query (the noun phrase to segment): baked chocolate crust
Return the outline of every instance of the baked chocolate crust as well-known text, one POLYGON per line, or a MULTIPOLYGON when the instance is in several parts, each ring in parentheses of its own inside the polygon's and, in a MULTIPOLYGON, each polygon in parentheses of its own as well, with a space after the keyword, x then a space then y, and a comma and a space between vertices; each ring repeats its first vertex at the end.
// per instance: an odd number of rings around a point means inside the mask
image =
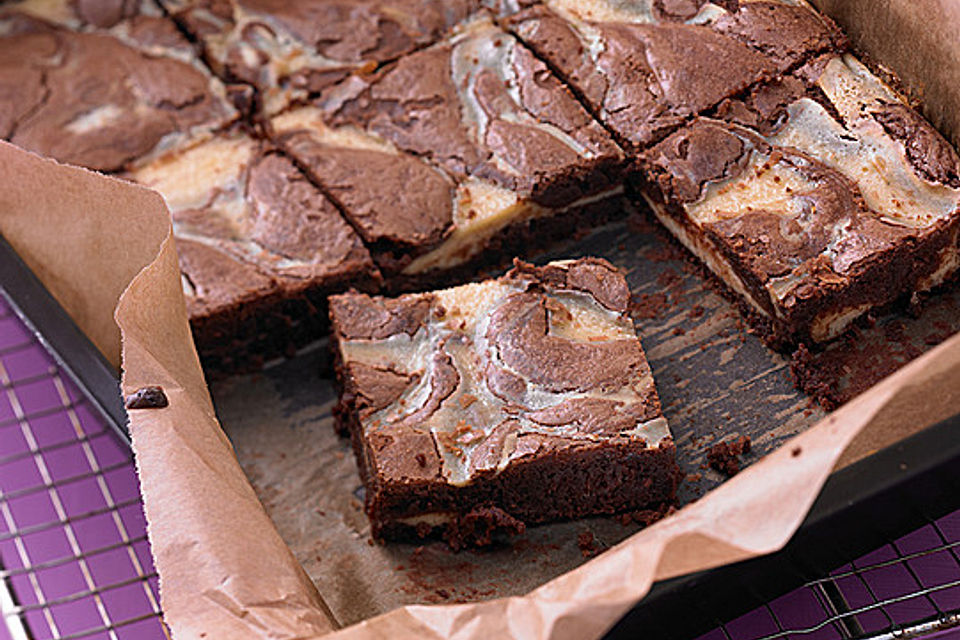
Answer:
MULTIPOLYGON (((358 146, 352 148, 336 142, 328 143, 309 128, 297 127, 274 137, 278 142, 338 204, 372 250, 381 266, 390 271, 399 270, 415 256, 432 248, 448 235, 453 222, 453 212, 456 205, 456 185, 448 175, 413 155, 395 153, 388 149, 358 146)), ((324 130, 329 131, 319 120, 315 123, 324 130)))
POLYGON ((831 22, 806 7, 777 2, 720 3, 643 1, 627 6, 605 0, 577 3, 553 0, 509 16, 504 22, 566 81, 625 147, 638 151, 657 141, 689 119, 753 85, 774 78, 819 53, 844 50, 844 38, 831 22))
POLYGON ((326 295, 353 286, 371 288, 379 279, 366 247, 333 205, 285 155, 239 132, 222 135, 186 151, 154 162, 126 176, 162 192, 172 213, 187 307, 204 362, 226 370, 253 365, 261 358, 279 355, 320 336, 326 323, 326 295))
POLYGON ((350 432, 367 491, 366 506, 377 538, 445 532, 455 546, 482 509, 492 509, 487 529, 510 523, 512 529, 531 523, 639 508, 672 499, 676 484, 674 451, 647 363, 626 312, 630 293, 621 274, 605 260, 587 258, 536 267, 516 260, 514 269, 501 278, 430 293, 387 299, 352 293, 331 297, 331 316, 341 400, 336 411, 340 430, 350 432), (571 491, 572 486, 591 487, 586 491, 571 491))
POLYGON ((166 151, 202 137, 232 121, 238 115, 226 99, 224 87, 190 57, 191 49, 172 24, 160 16, 136 15, 122 22, 122 13, 90 14, 79 5, 77 18, 66 23, 84 31, 74 31, 13 9, 0 9, 0 93, 6 97, 0 102, 0 136, 16 144, 62 161, 104 171, 120 171, 162 150, 166 151), (113 23, 111 31, 94 30, 94 26, 113 23))
POLYGON ((772 344, 785 347, 804 341, 820 342, 835 337, 857 316, 911 294, 928 290, 946 279, 958 267, 956 240, 960 226, 960 192, 956 184, 958 157, 939 135, 850 57, 821 60, 798 74, 721 105, 716 113, 728 122, 699 118, 641 156, 640 180, 658 215, 725 283, 748 303, 772 344))
POLYGON ((376 66, 429 45, 443 37, 452 27, 469 16, 480 5, 477 0, 313 0, 291 2, 277 0, 161 0, 172 16, 203 44, 207 58, 213 68, 224 77, 250 84, 259 90, 268 116, 277 113, 293 101, 302 100, 320 93, 354 73, 368 72, 376 66))

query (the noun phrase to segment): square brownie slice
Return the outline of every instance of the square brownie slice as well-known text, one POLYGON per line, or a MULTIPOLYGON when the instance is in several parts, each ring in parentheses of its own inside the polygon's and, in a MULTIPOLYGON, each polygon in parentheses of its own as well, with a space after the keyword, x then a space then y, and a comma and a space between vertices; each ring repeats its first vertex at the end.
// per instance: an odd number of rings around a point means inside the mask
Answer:
POLYGON ((561 236, 621 210, 623 154, 610 137, 548 69, 512 36, 481 15, 470 21, 456 34, 438 44, 409 55, 371 75, 352 77, 327 92, 315 105, 286 113, 272 120, 272 135, 339 204, 370 247, 379 265, 397 281, 436 283, 440 274, 456 269, 465 274, 470 260, 497 261, 511 252, 561 236))
POLYGON ((299 0, 292 2, 273 0, 160 0, 173 17, 201 42, 209 63, 221 77, 250 84, 258 90, 264 110, 268 115, 277 113, 291 103, 317 94, 353 73, 368 73, 379 65, 438 41, 456 24, 470 15, 479 5, 478 0, 299 0))
POLYGON ((333 344, 341 396, 336 413, 340 429, 350 433, 366 492, 366 509, 376 538, 415 538, 441 532, 453 546, 488 543, 494 531, 520 532, 524 525, 636 509, 673 499, 678 477, 674 446, 659 404, 654 381, 627 310, 629 292, 624 277, 605 260, 584 258, 537 267, 517 260, 513 269, 500 278, 427 293, 409 294, 396 298, 373 297, 354 292, 331 297, 333 344))
POLYGON ((960 231, 960 162, 955 151, 935 130, 851 55, 818 59, 793 76, 758 88, 742 97, 722 103, 714 115, 724 120, 701 118, 667 137, 641 157, 640 182, 657 218, 734 293, 774 346, 826 341, 841 334, 858 316, 902 298, 914 297, 940 284, 960 267, 957 238, 960 231))
POLYGON ((18 146, 73 164, 108 172, 124 170, 175 149, 195 143, 232 122, 238 115, 227 96, 226 87, 206 70, 172 21, 163 16, 159 7, 147 1, 122 3, 121 7, 110 3, 29 0, 0 7, 0 119, 0 136, 18 146))
POLYGON ((640 150, 659 140, 686 121, 755 84, 799 67, 813 56, 845 48, 845 38, 832 22, 799 0, 742 1, 732 0, 668 2, 657 0, 622 2, 615 0, 547 0, 507 18, 504 23, 540 56, 586 103, 597 118, 611 130, 625 149, 640 150))
POLYGON ((186 302, 199 352, 205 363, 220 371, 256 366, 263 359, 288 353, 292 349, 320 337, 327 326, 327 295, 353 287, 372 288, 379 276, 363 243, 331 203, 280 151, 239 131, 225 133, 192 148, 161 158, 124 176, 161 192, 171 210, 186 302))

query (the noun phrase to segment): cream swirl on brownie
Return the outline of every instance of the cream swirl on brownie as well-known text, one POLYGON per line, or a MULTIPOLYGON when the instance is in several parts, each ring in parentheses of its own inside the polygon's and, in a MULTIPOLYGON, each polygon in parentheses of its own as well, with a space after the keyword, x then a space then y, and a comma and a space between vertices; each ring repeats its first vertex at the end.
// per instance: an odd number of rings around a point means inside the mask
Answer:
POLYGON ((535 267, 519 261, 503 278, 392 299, 346 294, 332 298, 331 310, 342 395, 338 413, 342 430, 350 430, 367 488, 367 509, 377 534, 388 537, 429 533, 435 524, 459 545, 464 518, 480 507, 492 514, 489 526, 546 521, 637 508, 672 498, 676 480, 673 445, 648 366, 626 310, 630 294, 622 276, 606 261, 587 258, 535 267), (573 487, 592 487, 580 496, 573 487))

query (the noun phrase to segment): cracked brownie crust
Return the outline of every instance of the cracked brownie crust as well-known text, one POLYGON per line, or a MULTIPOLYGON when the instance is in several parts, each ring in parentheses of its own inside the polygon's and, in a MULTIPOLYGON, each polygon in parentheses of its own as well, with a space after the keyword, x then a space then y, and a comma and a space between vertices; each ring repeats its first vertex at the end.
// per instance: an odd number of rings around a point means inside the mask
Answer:
POLYGON ((101 14, 91 10, 85 2, 73 6, 63 1, 58 10, 42 17, 26 12, 39 2, 0 8, 0 130, 0 136, 24 148, 67 162, 103 171, 118 171, 212 133, 235 119, 236 112, 227 100, 224 86, 190 58, 191 48, 166 18, 121 8, 109 12, 111 5, 100 6, 101 14), (94 29, 100 25, 110 25, 110 29, 94 29))
POLYGON ((262 358, 280 355, 320 334, 326 324, 326 294, 355 286, 370 288, 378 281, 378 274, 361 240, 328 199, 282 153, 240 132, 226 134, 130 173, 125 176, 161 192, 172 212, 186 302, 202 357, 218 369, 227 370, 250 363, 250 357, 262 358))
POLYGON ((513 270, 501 278, 439 291, 387 299, 353 293, 332 297, 331 308, 338 378, 342 393, 337 413, 341 428, 350 432, 366 488, 366 507, 377 537, 417 537, 442 532, 454 546, 485 541, 492 530, 516 531, 526 524, 628 510, 672 499, 677 482, 674 448, 645 358, 626 311, 630 293, 622 276, 606 261, 586 258, 538 267, 517 261, 513 270), (486 532, 479 539, 466 531, 486 532))
POLYGON ((641 156, 639 178, 654 210, 667 227, 731 289, 745 299, 770 326, 768 338, 775 344, 828 340, 840 334, 857 316, 907 295, 925 291, 943 282, 958 267, 957 239, 960 217, 957 155, 937 133, 850 56, 825 58, 803 74, 721 105, 716 114, 727 121, 702 118, 676 132, 641 156))

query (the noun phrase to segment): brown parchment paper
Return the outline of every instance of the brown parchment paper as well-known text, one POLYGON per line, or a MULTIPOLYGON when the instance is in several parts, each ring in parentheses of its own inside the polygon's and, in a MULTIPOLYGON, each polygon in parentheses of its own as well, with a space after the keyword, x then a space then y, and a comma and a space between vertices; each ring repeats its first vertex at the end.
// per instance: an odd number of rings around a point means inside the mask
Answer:
MULTIPOLYGON (((95 341, 115 362, 122 333, 123 389, 128 393, 145 384, 161 384, 171 401, 168 409, 133 411, 131 424, 151 542, 161 580, 162 605, 174 638, 313 638, 328 635, 336 625, 320 594, 277 532, 240 467, 216 417, 189 334, 168 216, 160 197, 146 190, 40 158, 0 143, 0 230, 95 341)), ((599 636, 647 591, 652 581, 773 551, 783 545, 795 530, 831 471, 960 410, 960 336, 955 336, 892 375, 693 504, 578 567, 523 595, 468 604, 403 607, 336 632, 334 637, 507 638, 589 638, 599 636)), ((845 11, 871 23, 896 24, 899 9, 927 7, 928 34, 946 34, 954 51, 960 20, 944 0, 926 2, 847 0, 845 11), (852 5, 871 8, 855 14, 852 5)), ((909 29, 895 35, 911 39, 915 56, 940 56, 935 62, 948 67, 953 90, 960 85, 960 65, 909 29)), ((933 75, 936 63, 917 65, 917 79, 929 104, 956 104, 933 75)), ((891 66, 879 49, 874 55, 891 66)))
POLYGON ((833 18, 849 36, 855 49, 868 53, 873 60, 895 72, 903 82, 908 94, 922 101, 922 110, 929 120, 951 139, 955 146, 960 146, 960 33, 960 4, 954 0, 811 0, 813 4, 833 18))

